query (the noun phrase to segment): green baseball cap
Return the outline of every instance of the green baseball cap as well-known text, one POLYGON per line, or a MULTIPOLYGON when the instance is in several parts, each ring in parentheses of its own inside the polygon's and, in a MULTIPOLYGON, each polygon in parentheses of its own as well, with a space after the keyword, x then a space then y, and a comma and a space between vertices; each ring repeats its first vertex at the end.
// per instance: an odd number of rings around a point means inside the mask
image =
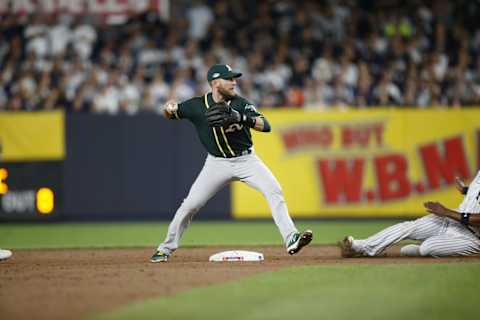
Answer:
POLYGON ((207 73, 207 79, 210 83, 213 80, 221 78, 224 79, 235 78, 239 77, 243 74, 241 73, 233 70, 229 65, 225 64, 216 64, 211 67, 210 68, 207 73))

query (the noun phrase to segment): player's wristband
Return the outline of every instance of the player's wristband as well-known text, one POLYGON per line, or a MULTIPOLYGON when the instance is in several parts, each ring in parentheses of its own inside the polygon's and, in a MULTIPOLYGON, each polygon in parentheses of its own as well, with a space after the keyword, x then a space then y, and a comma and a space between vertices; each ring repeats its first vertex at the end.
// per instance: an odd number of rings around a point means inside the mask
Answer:
POLYGON ((256 122, 255 118, 253 118, 245 114, 242 114, 241 117, 241 123, 242 123, 251 128, 253 128, 254 127, 256 122))
POLYGON ((469 223, 470 213, 461 213, 461 221, 460 219, 461 224, 462 224, 466 226, 468 226, 469 223))

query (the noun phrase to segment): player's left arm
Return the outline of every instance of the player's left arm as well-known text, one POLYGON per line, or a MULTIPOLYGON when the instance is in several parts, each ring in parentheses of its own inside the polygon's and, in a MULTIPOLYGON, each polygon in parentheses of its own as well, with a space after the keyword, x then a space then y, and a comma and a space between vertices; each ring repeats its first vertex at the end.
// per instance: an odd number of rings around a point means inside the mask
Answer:
POLYGON ((263 116, 256 116, 252 117, 252 124, 253 126, 251 128, 257 131, 265 132, 269 132, 271 131, 271 127, 267 119, 263 116))
POLYGON ((435 214, 439 216, 447 217, 460 222, 465 225, 480 226, 480 214, 471 212, 458 212, 454 210, 447 208, 440 203, 436 202, 429 201, 424 203, 424 206, 427 210, 427 212, 435 214))
POLYGON ((249 127, 257 131, 266 132, 271 132, 271 127, 268 121, 262 114, 258 112, 253 104, 246 102, 243 113, 241 115, 241 122, 245 124, 249 127))

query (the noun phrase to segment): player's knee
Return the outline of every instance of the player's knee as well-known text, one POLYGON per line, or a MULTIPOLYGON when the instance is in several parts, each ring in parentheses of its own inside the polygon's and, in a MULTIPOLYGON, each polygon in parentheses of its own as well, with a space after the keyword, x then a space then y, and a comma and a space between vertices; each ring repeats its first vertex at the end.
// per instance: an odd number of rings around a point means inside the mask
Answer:
POLYGON ((398 229, 396 230, 400 230, 407 235, 409 235, 415 231, 416 226, 414 222, 415 221, 405 221, 397 224, 394 226, 398 229))
POLYGON ((430 246, 426 245, 424 244, 426 243, 422 243, 419 248, 419 252, 421 256, 431 256, 431 254, 432 250, 430 246))
POLYGON ((275 196, 282 197, 283 199, 283 191, 280 185, 278 184, 272 184, 272 186, 270 188, 270 193, 275 196))
POLYGON ((419 252, 421 256, 429 256, 436 257, 445 255, 441 253, 443 252, 442 247, 441 247, 437 245, 433 242, 426 240, 421 244, 419 248, 419 252))
POLYGON ((401 222, 397 225, 401 226, 406 229, 410 228, 414 226, 414 221, 404 221, 406 222, 401 222))
POLYGON ((270 197, 274 199, 275 201, 280 202, 285 202, 284 197, 282 189, 279 187, 275 187, 277 188, 273 188, 270 192, 270 197))
POLYGON ((184 210, 190 213, 195 213, 200 210, 203 206, 203 205, 205 205, 198 201, 193 200, 195 199, 191 199, 185 198, 187 199, 184 199, 181 206, 182 206, 184 210))

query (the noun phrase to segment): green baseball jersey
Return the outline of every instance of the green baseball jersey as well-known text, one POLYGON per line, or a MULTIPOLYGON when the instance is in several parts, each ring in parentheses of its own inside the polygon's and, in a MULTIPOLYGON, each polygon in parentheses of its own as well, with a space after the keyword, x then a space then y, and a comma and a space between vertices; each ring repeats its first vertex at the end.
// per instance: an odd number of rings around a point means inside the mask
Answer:
MULTIPOLYGON (((211 106, 215 104, 211 93, 208 93, 203 96, 195 97, 180 103, 177 111, 171 119, 187 119, 192 122, 195 127, 201 142, 208 152, 214 156, 228 158, 240 155, 246 150, 252 147, 252 140, 250 130, 247 126, 237 123, 231 124, 228 128, 217 127, 213 128, 208 125, 205 115, 205 111, 211 106)), ((231 107, 243 114, 253 117, 262 116, 257 111, 253 104, 241 96, 236 96, 227 102, 231 107)))

